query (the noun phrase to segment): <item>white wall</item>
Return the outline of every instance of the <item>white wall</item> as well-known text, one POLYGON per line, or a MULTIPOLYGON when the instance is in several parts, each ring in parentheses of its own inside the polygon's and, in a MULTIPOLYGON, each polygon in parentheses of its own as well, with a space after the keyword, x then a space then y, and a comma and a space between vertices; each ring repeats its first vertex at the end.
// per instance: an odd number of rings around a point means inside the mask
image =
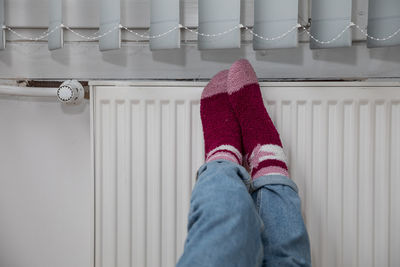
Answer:
MULTIPOLYGON (((0 79, 14 78, 53 79, 75 78, 86 79, 186 79, 209 78, 219 70, 225 68, 235 60, 244 57, 248 58, 254 66, 260 79, 294 78, 299 79, 329 79, 400 78, 400 47, 370 49, 366 48, 365 37, 353 28, 353 46, 349 48, 318 50, 310 50, 307 33, 299 31, 299 48, 270 50, 265 52, 256 52, 252 50, 251 37, 248 33, 243 35, 242 48, 210 51, 197 51, 196 36, 186 33, 181 37, 188 42, 182 44, 182 49, 150 52, 147 41, 136 42, 137 38, 133 34, 123 33, 122 49, 113 51, 99 52, 97 42, 86 42, 68 32, 64 33, 66 47, 49 53, 46 41, 35 43, 18 41, 15 36, 7 32, 7 49, 0 52, 0 79)), ((6 0, 6 24, 12 27, 17 27, 20 33, 36 36, 48 27, 48 0, 6 0)), ((64 2, 64 23, 84 34, 90 34, 97 30, 99 19, 98 0, 70 0, 64 2)), ((143 33, 149 25, 150 0, 121 0, 121 23, 143 33)), ((187 26, 197 26, 197 0, 181 0, 181 23, 187 26)), ((368 9, 368 0, 353 0, 353 8, 352 21, 366 29, 368 9)), ((242 0, 242 23, 249 26, 253 25, 253 1, 242 0)), ((309 0, 299 0, 299 21, 304 25, 310 13, 309 0)))
POLYGON ((88 102, 79 107, 66 107, 51 99, 37 99, 25 97, 8 97, 0 96, 0 267, 90 267, 93 255, 93 186, 90 171, 90 125, 89 107, 88 102))

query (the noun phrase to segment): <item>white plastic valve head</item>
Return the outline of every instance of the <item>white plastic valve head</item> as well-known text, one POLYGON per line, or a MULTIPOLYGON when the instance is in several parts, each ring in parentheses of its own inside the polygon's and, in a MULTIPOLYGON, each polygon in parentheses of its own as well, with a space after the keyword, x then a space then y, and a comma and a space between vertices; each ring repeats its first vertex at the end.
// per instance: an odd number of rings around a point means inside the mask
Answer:
POLYGON ((57 96, 59 100, 63 103, 70 104, 77 104, 81 103, 84 97, 84 89, 82 85, 76 80, 67 80, 61 84, 57 91, 57 96))

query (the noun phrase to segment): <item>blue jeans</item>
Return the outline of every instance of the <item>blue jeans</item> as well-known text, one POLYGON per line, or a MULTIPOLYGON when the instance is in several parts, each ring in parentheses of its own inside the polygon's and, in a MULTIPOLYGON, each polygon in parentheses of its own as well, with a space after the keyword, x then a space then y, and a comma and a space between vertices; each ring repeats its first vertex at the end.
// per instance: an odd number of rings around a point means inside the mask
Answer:
POLYGON ((260 266, 311 266, 309 242, 308 236, 301 213, 300 202, 295 183, 286 177, 277 175, 260 177, 252 183, 249 175, 243 167, 232 162, 221 160, 216 160, 203 165, 198 172, 198 179, 192 193, 188 226, 188 232, 183 254, 177 264, 178 267, 189 266, 193 267, 202 266, 213 267, 211 266, 226 267, 241 266, 245 267, 260 266))

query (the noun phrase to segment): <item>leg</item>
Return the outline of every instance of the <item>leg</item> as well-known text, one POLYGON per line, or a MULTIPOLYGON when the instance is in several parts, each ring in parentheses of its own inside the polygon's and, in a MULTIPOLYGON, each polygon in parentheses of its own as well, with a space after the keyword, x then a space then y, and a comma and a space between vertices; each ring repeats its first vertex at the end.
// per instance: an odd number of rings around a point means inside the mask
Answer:
POLYGON ((263 266, 311 266, 309 240, 306 228, 304 224, 301 212, 301 206, 300 199, 297 192, 297 187, 294 182, 285 176, 276 175, 262 176, 253 182, 255 190, 252 194, 253 199, 256 204, 260 216, 264 223, 263 241, 264 247, 264 253, 263 266))
POLYGON ((227 83, 229 101, 239 122, 242 134, 243 146, 245 157, 245 163, 249 169, 253 180, 251 190, 255 190, 252 196, 255 200, 265 227, 263 232, 264 252, 264 266, 310 266, 310 253, 308 235, 301 215, 300 200, 297 193, 297 187, 289 178, 287 162, 279 135, 265 107, 255 72, 247 60, 238 60, 229 68, 227 83))
POLYGON ((250 177, 244 168, 232 162, 223 160, 215 160, 204 165, 199 169, 198 180, 192 194, 188 228, 188 234, 185 245, 184 252, 177 265, 179 267, 188 266, 192 267, 205 266, 209 267, 230 266, 241 266, 246 267, 261 266, 263 251, 261 236, 263 226, 254 204, 243 181, 248 181, 250 177))

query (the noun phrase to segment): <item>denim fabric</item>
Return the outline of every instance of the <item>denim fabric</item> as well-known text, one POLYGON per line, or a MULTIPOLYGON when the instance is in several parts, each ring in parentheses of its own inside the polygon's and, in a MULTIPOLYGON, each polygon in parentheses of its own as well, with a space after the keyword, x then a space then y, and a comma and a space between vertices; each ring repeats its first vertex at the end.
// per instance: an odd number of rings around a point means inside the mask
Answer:
POLYGON ((299 198, 296 191, 298 187, 289 179, 282 176, 271 178, 272 176, 261 177, 252 183, 249 174, 242 166, 225 160, 216 160, 203 165, 198 172, 198 179, 192 193, 188 225, 188 232, 183 254, 177 264, 178 267, 190 266, 195 267, 205 266, 210 267, 241 266, 245 267, 274 266, 310 266, 308 236, 301 215, 299 198), (248 190, 254 193, 249 194, 248 190))
POLYGON ((264 230, 262 236, 264 251, 263 267, 270 266, 311 266, 309 238, 304 223, 301 212, 301 203, 297 191, 297 187, 294 182, 285 176, 275 175, 259 177, 254 182, 252 187, 256 189, 252 194, 253 199, 264 225, 264 230))
POLYGON ((263 255, 262 234, 263 230, 262 221, 258 215, 252 199, 246 187, 242 181, 248 175, 244 168, 231 162, 222 160, 216 160, 204 165, 199 169, 197 181, 192 193, 188 226, 188 233, 183 254, 177 264, 178 267, 188 266, 192 267, 205 266, 209 267, 240 266, 247 267, 260 266, 263 255))

